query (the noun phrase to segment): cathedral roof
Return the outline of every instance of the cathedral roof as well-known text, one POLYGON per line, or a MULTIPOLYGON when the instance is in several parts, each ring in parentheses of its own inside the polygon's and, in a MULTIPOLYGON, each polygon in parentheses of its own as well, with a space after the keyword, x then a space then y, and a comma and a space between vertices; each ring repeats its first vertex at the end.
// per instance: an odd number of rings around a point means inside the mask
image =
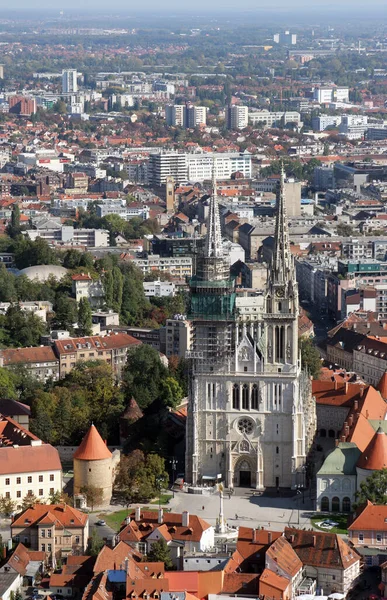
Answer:
POLYGON ((380 426, 373 438, 359 459, 357 465, 360 468, 368 470, 379 470, 387 467, 387 436, 380 426))
POLYGON ((73 458, 80 460, 100 460, 110 458, 113 456, 102 439, 96 427, 92 424, 75 453, 73 458))

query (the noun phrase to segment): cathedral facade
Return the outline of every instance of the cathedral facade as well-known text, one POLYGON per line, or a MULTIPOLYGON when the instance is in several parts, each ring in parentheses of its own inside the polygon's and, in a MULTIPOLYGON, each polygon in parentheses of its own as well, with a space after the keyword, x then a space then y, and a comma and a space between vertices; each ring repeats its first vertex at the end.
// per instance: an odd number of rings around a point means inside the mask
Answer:
POLYGON ((215 180, 210 203, 207 239, 204 253, 198 260, 196 274, 191 281, 190 317, 194 326, 193 365, 188 409, 186 449, 186 481, 194 485, 223 481, 227 487, 245 486, 262 490, 266 488, 290 488, 305 484, 305 462, 316 431, 316 415, 309 376, 302 369, 298 345, 298 292, 293 258, 290 251, 284 196, 284 174, 282 173, 278 193, 274 252, 264 290, 237 290, 223 255, 215 180))

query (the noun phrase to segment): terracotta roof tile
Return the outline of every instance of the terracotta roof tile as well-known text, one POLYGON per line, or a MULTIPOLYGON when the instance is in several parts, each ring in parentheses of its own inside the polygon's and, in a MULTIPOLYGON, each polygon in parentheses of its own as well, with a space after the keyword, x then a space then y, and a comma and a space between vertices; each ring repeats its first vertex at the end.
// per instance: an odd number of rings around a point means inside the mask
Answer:
POLYGON ((380 392, 382 397, 385 399, 387 399, 387 372, 384 372, 378 384, 376 389, 380 392))
POLYGON ((57 449, 48 444, 43 444, 39 446, 33 446, 29 445, 17 447, 4 447, 0 448, 0 474, 20 473, 33 472, 39 469, 39 471, 61 471, 62 468, 57 449))
POLYGON ((357 465, 360 468, 368 470, 379 470, 387 467, 387 436, 381 427, 380 427, 374 435, 370 443, 359 458, 357 465))
POLYGON ((79 460, 101 460, 111 458, 112 455, 105 443, 102 439, 96 427, 92 424, 83 439, 80 445, 74 454, 73 458, 79 460))
POLYGON ((17 516, 12 523, 11 528, 26 527, 26 520, 28 520, 28 526, 31 527, 37 526, 41 519, 42 519, 49 513, 54 515, 57 523, 63 527, 70 528, 76 527, 77 528, 85 526, 88 520, 87 514, 65 504, 49 505, 37 504, 32 507, 27 509, 17 516))
POLYGON ((281 590, 283 593, 291 583, 288 579, 277 574, 270 570, 265 568, 260 577, 259 582, 259 594, 262 595, 266 594, 267 596, 269 590, 266 588, 273 588, 276 590, 281 590))
POLYGON ((365 530, 370 531, 374 530, 387 532, 387 505, 377 505, 368 501, 367 504, 358 516, 354 520, 348 528, 349 531, 354 531, 365 530))
POLYGON ((288 574, 289 578, 293 578, 302 568, 302 563, 294 550, 285 537, 280 536, 277 540, 273 542, 269 549, 267 550, 266 555, 268 557, 278 565, 279 569, 288 574))
POLYGON ((304 565, 309 566, 345 569, 359 561, 360 558, 356 551, 343 541, 339 535, 330 533, 300 530, 286 527, 284 534, 286 538, 304 565))

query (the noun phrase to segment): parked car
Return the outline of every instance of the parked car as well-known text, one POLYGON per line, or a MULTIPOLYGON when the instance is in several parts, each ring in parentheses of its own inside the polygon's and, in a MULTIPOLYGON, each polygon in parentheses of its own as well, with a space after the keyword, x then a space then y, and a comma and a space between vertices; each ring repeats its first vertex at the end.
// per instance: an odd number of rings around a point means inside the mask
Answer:
POLYGON ((96 521, 96 525, 101 526, 105 526, 106 524, 105 520, 99 519, 101 520, 96 521))

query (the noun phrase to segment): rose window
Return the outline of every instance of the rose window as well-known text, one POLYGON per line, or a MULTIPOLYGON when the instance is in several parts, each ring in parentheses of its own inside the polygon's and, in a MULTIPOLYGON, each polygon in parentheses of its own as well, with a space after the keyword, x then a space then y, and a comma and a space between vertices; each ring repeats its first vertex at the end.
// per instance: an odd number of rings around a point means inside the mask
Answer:
POLYGON ((253 431, 254 425, 252 421, 247 418, 243 418, 238 421, 238 428, 239 432, 247 434, 251 434, 253 431))

